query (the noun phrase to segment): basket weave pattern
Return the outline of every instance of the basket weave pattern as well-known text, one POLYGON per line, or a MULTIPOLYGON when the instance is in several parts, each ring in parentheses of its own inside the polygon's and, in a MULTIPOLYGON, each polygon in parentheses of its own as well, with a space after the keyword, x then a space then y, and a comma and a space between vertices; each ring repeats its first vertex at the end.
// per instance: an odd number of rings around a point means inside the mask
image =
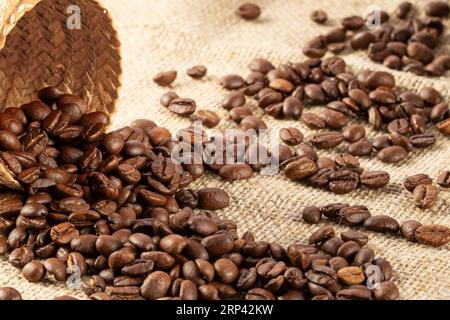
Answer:
POLYGON ((121 68, 120 63, 120 44, 110 18, 106 11, 96 2, 92 0, 84 0, 72 1, 64 0, 24 1, 0 0, 0 6, 2 10, 0 28, 0 56, 0 107, 11 107, 26 103, 35 98, 36 91, 45 86, 51 85, 82 96, 89 101, 91 110, 100 110, 110 113, 114 111, 114 103, 118 96, 117 91, 120 85, 121 68), (78 5, 81 10, 81 29, 69 30, 66 25, 68 17, 66 10, 69 5, 78 5))

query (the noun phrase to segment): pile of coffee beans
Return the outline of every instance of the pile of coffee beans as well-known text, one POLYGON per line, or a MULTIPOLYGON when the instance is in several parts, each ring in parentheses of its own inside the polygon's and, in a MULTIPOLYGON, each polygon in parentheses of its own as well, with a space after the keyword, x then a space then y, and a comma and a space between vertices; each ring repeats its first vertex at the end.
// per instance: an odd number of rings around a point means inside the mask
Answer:
MULTIPOLYGON (((382 233, 399 234, 408 241, 415 242, 425 245, 436 247, 444 246, 450 242, 450 228, 442 225, 433 224, 427 225, 423 225, 419 222, 414 220, 407 220, 401 224, 392 217, 385 215, 372 215, 368 207, 361 205, 351 205, 347 203, 332 203, 321 207, 313 206, 308 206, 303 210, 302 217, 305 222, 312 224, 316 224, 322 221, 323 216, 330 221, 349 226, 361 228, 366 230, 378 232, 382 233)), ((356 230, 352 230, 347 232, 353 234, 355 238, 362 237, 367 241, 367 235, 356 230)))
POLYGON ((349 154, 339 154, 333 159, 326 157, 319 158, 312 148, 306 145, 297 148, 297 155, 281 163, 281 169, 283 169, 287 178, 296 181, 304 181, 312 186, 320 188, 325 188, 336 194, 346 194, 358 189, 361 186, 371 189, 379 189, 385 186, 390 180, 390 176, 388 172, 384 171, 371 171, 362 169, 357 158, 349 154))
MULTIPOLYGON (((328 51, 338 54, 347 48, 355 50, 366 50, 370 59, 383 64, 390 68, 414 73, 418 75, 443 76, 450 67, 450 55, 446 54, 436 55, 434 51, 440 44, 445 27, 442 20, 449 16, 450 7, 446 1, 429 1, 424 8, 426 17, 419 17, 412 3, 408 2, 400 3, 394 14, 398 21, 393 23, 389 14, 385 11, 373 12, 366 17, 352 16, 344 18, 341 22, 342 26, 334 29, 325 34, 315 37, 304 46, 303 53, 310 58, 322 58, 328 51), (380 25, 375 27, 378 17, 380 25)), ((322 21, 327 14, 318 14, 316 10, 312 15, 312 19, 317 22, 322 21)))
MULTIPOLYGON (((396 299, 400 293, 392 280, 392 268, 386 260, 374 257, 373 250, 343 239, 340 246, 321 250, 321 244, 336 237, 332 228, 317 231, 309 238, 309 244, 294 243, 286 249, 274 242, 256 241, 250 232, 239 238, 236 223, 220 219, 214 212, 196 213, 192 209, 218 210, 228 206, 230 199, 226 192, 218 188, 184 189, 193 179, 202 175, 203 171, 197 167, 186 168, 170 158, 170 150, 175 144, 168 129, 156 126, 151 120, 137 120, 130 126, 110 132, 105 130, 109 117, 101 112, 89 112, 85 101, 76 96, 62 93, 52 87, 39 91, 39 101, 3 111, 2 117, 9 116, 8 128, 0 132, 2 184, 7 188, 0 195, 0 255, 8 255, 8 262, 21 270, 27 281, 38 282, 45 280, 63 281, 76 276, 84 279, 82 289, 93 299, 224 299, 239 298, 250 299, 396 299), (382 283, 369 284, 374 267, 383 274, 382 283)), ((22 295, 12 288, 0 288, 0 299, 19 299, 22 295)), ((229 167, 221 174, 233 178, 243 174, 229 167)))
MULTIPOLYGON (((409 176, 404 180, 404 185, 405 189, 412 193, 414 202, 417 207, 423 210, 432 208, 435 204, 438 198, 439 190, 437 186, 433 185, 433 179, 426 174, 421 173, 409 176)), ((437 181, 438 185, 444 188, 450 188, 450 172, 444 171, 438 176, 437 181)))
POLYGON ((322 60, 317 58, 298 63, 288 63, 275 68, 270 61, 260 58, 254 60, 248 65, 252 73, 245 79, 238 75, 228 75, 222 78, 222 87, 231 91, 224 100, 222 106, 230 112, 230 117, 243 129, 258 129, 267 127, 263 120, 255 116, 246 104, 246 96, 255 97, 265 113, 277 118, 301 120, 311 129, 316 130, 328 128, 333 131, 323 131, 310 137, 310 143, 320 149, 328 149, 336 147, 345 141, 349 142, 348 153, 357 156, 369 156, 376 150, 379 159, 386 163, 396 163, 404 160, 415 147, 421 149, 434 145, 436 141, 435 134, 428 130, 433 122, 441 133, 450 134, 450 112, 447 104, 440 93, 431 87, 425 87, 417 93, 396 87, 395 79, 390 73, 381 71, 368 71, 355 75, 347 71, 345 61, 338 57, 333 57, 322 60), (367 139, 364 127, 349 121, 360 118, 366 120, 377 131, 382 130, 390 135, 378 135, 371 141, 367 139), (304 111, 305 106, 326 105, 325 110, 320 114, 304 111))

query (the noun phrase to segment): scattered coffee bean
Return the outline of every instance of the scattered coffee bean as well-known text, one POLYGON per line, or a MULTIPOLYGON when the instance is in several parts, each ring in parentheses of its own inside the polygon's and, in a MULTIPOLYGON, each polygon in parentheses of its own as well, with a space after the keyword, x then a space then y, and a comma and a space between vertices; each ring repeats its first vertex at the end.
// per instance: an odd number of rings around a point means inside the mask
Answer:
POLYGON ((170 86, 175 80, 177 76, 177 71, 173 70, 171 70, 169 71, 161 72, 154 76, 153 81, 159 85, 162 86, 170 86))
POLYGON ((437 200, 438 196, 438 191, 437 187, 431 184, 420 184, 414 189, 413 193, 413 197, 415 205, 422 210, 429 209, 434 206, 437 200))
POLYGON ((409 192, 413 192, 417 186, 422 185, 430 185, 434 182, 433 181, 428 175, 424 174, 415 174, 417 175, 410 176, 406 178, 404 182, 404 186, 409 192))
POLYGON ((415 232, 415 238, 418 242, 422 244, 431 246, 436 247, 442 246, 450 242, 450 228, 444 226, 432 224, 433 225, 425 225, 418 228, 415 232))
POLYGON ((441 173, 437 179, 437 182, 441 187, 446 188, 450 188, 450 171, 445 171, 441 173))
POLYGON ((323 24, 327 21, 328 17, 326 12, 322 10, 315 10, 311 12, 310 17, 311 20, 318 24, 323 24))
POLYGON ((201 65, 197 65, 193 67, 192 67, 187 70, 187 75, 195 79, 199 79, 203 78, 206 74, 207 73, 207 69, 205 66, 201 65))
POLYGON ((246 20, 254 20, 258 18, 261 14, 261 10, 259 6, 255 4, 251 3, 245 3, 238 7, 237 11, 236 9, 236 14, 242 18, 246 20))

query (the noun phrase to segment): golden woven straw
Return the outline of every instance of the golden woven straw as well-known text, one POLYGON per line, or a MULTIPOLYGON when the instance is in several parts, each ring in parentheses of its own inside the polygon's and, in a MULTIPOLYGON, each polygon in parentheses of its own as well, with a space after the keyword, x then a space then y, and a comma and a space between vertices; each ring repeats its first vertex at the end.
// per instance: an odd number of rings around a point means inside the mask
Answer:
POLYGON ((89 101, 91 110, 98 110, 110 113, 114 110, 114 105, 117 98, 121 72, 120 44, 109 14, 100 4, 93 0, 0 0, 0 108, 15 107, 34 99, 36 91, 45 86, 51 85, 84 97, 89 101), (67 13, 67 8, 72 5, 80 7, 81 29, 71 29, 66 26, 71 12, 67 13))

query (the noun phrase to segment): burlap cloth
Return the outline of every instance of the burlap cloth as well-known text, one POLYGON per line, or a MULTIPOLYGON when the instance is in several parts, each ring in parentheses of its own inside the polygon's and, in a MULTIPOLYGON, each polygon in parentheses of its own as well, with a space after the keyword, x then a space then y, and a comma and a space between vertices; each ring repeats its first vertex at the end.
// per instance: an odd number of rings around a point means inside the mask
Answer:
MULTIPOLYGON (((243 21, 234 15, 234 10, 243 1, 235 0, 135 0, 127 2, 120 0, 103 0, 104 6, 110 10, 122 42, 124 76, 116 113, 113 120, 113 127, 125 125, 137 118, 148 118, 172 129, 179 129, 189 125, 191 121, 175 116, 159 105, 159 97, 165 90, 152 83, 154 73, 175 67, 180 73, 173 89, 180 95, 196 99, 199 107, 212 109, 222 117, 221 128, 234 127, 220 103, 225 93, 218 84, 219 77, 228 73, 246 74, 248 61, 257 56, 265 57, 277 63, 303 59, 300 48, 311 37, 330 29, 341 17, 364 12, 369 5, 375 4, 391 12, 399 1, 378 0, 338 1, 267 0, 258 2, 264 12, 259 20, 252 22, 243 21), (325 26, 317 26, 309 20, 309 13, 318 6, 326 10, 332 20, 325 26), (209 68, 208 76, 200 81, 194 81, 185 75, 185 70, 195 64, 204 64, 209 68)), ((252 230, 259 239, 276 240, 285 245, 297 240, 305 241, 309 233, 319 226, 309 226, 299 219, 305 205, 322 205, 334 202, 347 202, 367 205, 374 214, 387 214, 399 220, 416 219, 424 223, 437 223, 450 226, 450 191, 441 190, 438 204, 431 210, 421 211, 412 204, 411 195, 401 185, 407 175, 423 172, 435 178, 440 171, 450 168, 450 139, 439 136, 438 143, 433 147, 422 152, 415 150, 403 164, 386 166, 376 159, 361 158, 362 166, 368 169, 382 169, 391 172, 391 183, 381 191, 373 192, 362 189, 347 196, 340 196, 289 181, 281 175, 269 176, 257 176, 247 181, 228 183, 210 174, 195 183, 199 186, 218 186, 227 190, 233 199, 230 207, 219 213, 225 217, 236 220, 241 231, 252 230)), ((370 232, 370 245, 378 255, 388 258, 395 268, 402 299, 450 299, 450 246, 437 249, 407 242, 397 236, 389 236, 370 232)), ((27 299, 51 299, 58 295, 70 294, 85 298, 81 292, 69 290, 62 285, 28 283, 19 272, 6 262, 0 262, 0 286, 15 286, 27 299)), ((398 84, 415 90, 428 85, 438 89, 450 101, 450 78, 429 79, 395 71, 398 84)), ((343 56, 353 72, 367 67, 381 69, 379 65, 372 63, 361 52, 343 56)), ((277 129, 287 126, 296 126, 307 136, 312 132, 298 121, 278 121, 264 115, 263 118, 271 128, 277 129)), ((261 111, 253 104, 255 114, 262 115, 261 111)), ((347 229, 336 225, 338 232, 347 229)), ((421 6, 426 1, 417 1, 421 6)))

